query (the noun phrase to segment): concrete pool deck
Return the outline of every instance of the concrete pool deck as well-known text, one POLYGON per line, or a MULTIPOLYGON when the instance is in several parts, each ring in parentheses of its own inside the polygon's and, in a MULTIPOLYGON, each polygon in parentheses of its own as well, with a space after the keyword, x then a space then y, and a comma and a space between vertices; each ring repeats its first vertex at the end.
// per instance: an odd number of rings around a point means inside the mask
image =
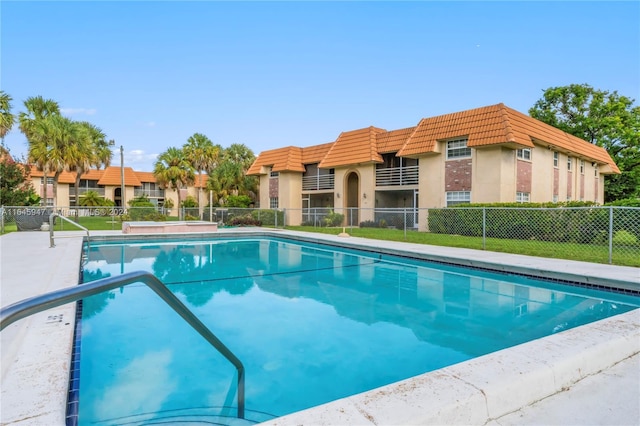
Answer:
MULTIPOLYGON (((640 309, 631 312, 521 345, 374 390, 273 420, 271 424, 479 424, 502 425, 529 424, 640 425, 640 309)), ((0 336, 2 381, 0 400, 0 423, 4 425, 64 425, 75 304, 69 304, 24 319, 6 328, 0 336)), ((49 248, 49 234, 45 232, 16 232, 0 236, 0 303, 3 307, 29 297, 77 284, 81 252, 82 232, 56 232, 56 248, 49 248)), ((490 264, 511 271, 541 270, 555 277, 589 277, 588 283, 603 285, 619 285, 631 289, 640 287, 640 269, 452 248, 379 241, 275 230, 263 230, 264 234, 299 236, 336 244, 346 244, 393 251, 405 250, 441 259, 457 259, 462 263, 485 266, 490 264)), ((221 237, 230 232, 256 232, 254 228, 230 230, 219 229, 216 236, 221 237)), ((92 236, 123 235, 120 231, 92 232, 92 236)))

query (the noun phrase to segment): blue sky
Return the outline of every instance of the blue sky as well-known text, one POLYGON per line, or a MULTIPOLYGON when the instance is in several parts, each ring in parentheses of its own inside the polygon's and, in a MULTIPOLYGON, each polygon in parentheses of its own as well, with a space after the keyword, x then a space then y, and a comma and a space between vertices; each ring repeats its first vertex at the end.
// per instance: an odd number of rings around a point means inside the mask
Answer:
MULTIPOLYGON (((390 130, 416 125, 423 118, 502 102, 526 114, 547 87, 584 83, 640 100, 640 2, 207 2, 99 2, 35 2, 1 1, 0 87, 13 97, 13 113, 24 111, 23 100, 38 95, 58 101, 67 117, 92 122, 125 149, 125 165, 151 172, 155 156, 171 146, 180 147, 193 133, 203 133, 223 147, 243 142, 258 155, 261 151, 290 145, 303 147, 333 141, 341 132, 372 125, 390 130)), ((4 140, 14 156, 27 153, 26 140, 16 127, 4 140)), ((121 164, 117 153, 112 163, 121 164)))

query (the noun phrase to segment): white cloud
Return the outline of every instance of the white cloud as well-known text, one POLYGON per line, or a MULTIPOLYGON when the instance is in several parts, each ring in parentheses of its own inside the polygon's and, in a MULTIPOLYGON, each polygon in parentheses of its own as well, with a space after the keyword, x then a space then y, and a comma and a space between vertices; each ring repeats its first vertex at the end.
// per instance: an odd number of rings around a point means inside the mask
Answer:
POLYGON ((69 115, 95 115, 97 111, 96 109, 92 108, 61 108, 60 111, 62 114, 69 115))

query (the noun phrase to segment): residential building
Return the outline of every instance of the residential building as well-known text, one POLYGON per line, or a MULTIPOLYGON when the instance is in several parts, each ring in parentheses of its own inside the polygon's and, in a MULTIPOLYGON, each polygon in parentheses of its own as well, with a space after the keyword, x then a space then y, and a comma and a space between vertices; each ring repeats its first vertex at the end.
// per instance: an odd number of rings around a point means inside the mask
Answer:
MULTIPOLYGON (((418 209, 444 207, 462 203, 535 202, 555 202, 571 200, 604 202, 604 176, 621 172, 605 150, 501 104, 423 119, 416 126, 392 131, 373 127, 342 132, 334 142, 303 148, 292 146, 261 152, 246 174, 260 177, 260 206, 291 209, 288 214, 289 223, 294 225, 305 221, 305 216, 313 207, 357 208, 358 221, 374 220, 374 208, 412 208, 418 215, 418 209)), ((416 218, 415 223, 427 223, 424 219, 416 218)))
MULTIPOLYGON (((136 197, 143 195, 147 196, 151 202, 157 206, 163 206, 167 200, 171 200, 174 206, 178 208, 178 195, 176 190, 170 189, 163 189, 157 182, 153 172, 134 171, 130 166, 122 168, 113 166, 102 170, 92 169, 82 175, 79 184, 78 197, 89 191, 95 191, 105 198, 113 201, 117 207, 123 206, 128 207, 128 202, 136 197), (124 198, 122 192, 122 176, 124 172, 124 198)), ((57 199, 57 206, 62 207, 79 205, 75 197, 75 190, 76 172, 62 172, 58 178, 57 199)), ((30 175, 36 193, 40 195, 45 205, 53 206, 54 202, 53 187, 53 173, 48 174, 46 185, 43 172, 32 167, 30 175)), ((183 200, 190 195, 198 199, 200 193, 199 189, 206 185, 207 175, 202 175, 202 183, 197 175, 195 185, 181 190, 181 199, 183 200)), ((199 205, 204 206, 209 202, 203 197, 199 205)), ((177 215, 177 208, 172 213, 177 215)))

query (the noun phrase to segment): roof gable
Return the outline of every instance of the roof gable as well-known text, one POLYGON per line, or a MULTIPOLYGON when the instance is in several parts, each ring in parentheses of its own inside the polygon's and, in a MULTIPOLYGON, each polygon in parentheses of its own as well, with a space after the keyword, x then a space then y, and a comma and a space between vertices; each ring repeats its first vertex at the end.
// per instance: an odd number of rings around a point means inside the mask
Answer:
POLYGON ((370 127, 341 133, 339 137, 331 147, 324 159, 320 162, 319 167, 324 168, 330 168, 360 163, 368 163, 372 162, 379 163, 383 161, 377 150, 376 135, 387 131, 371 126, 370 127))
MULTIPOLYGON (((122 181, 121 176, 121 167, 107 167, 104 171, 102 176, 98 182, 98 185, 107 186, 117 186, 121 185, 122 181)), ((131 167, 124 167, 124 178, 125 186, 142 186, 142 185, 135 172, 131 167)))
POLYGON ((291 146, 262 152, 247 171, 246 175, 255 175, 266 174, 262 167, 271 167, 272 172, 289 171, 305 172, 305 170, 302 164, 302 148, 301 148, 291 146))

